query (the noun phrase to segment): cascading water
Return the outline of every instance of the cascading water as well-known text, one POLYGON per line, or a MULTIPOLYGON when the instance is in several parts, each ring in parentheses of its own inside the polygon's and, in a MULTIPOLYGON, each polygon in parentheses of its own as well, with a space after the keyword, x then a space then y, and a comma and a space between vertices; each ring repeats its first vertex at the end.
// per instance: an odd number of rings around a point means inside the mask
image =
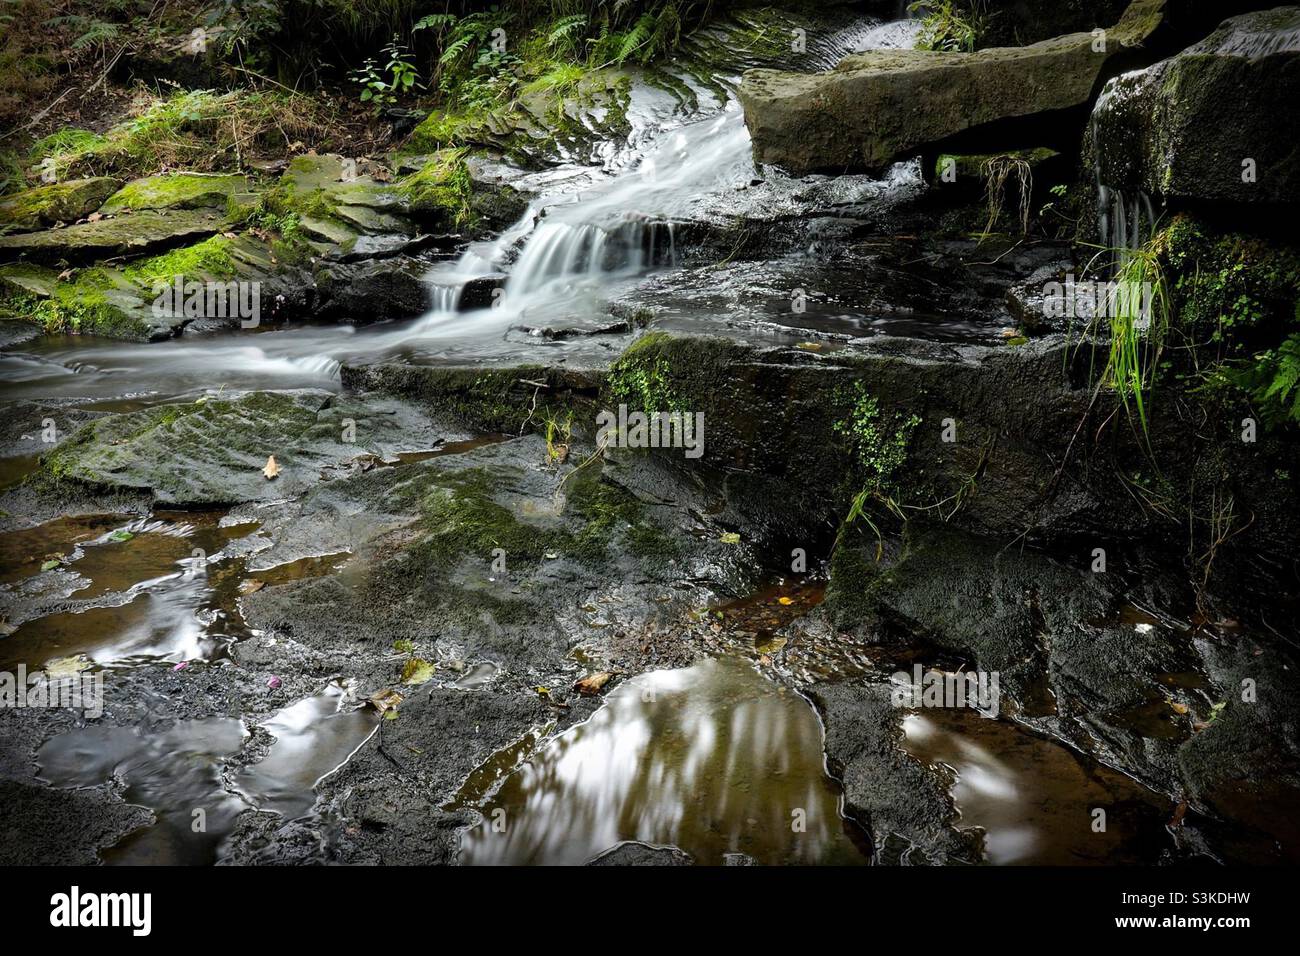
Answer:
MULTIPOLYGON (((677 265, 676 225, 702 212, 710 200, 752 180, 756 174, 750 154, 750 140, 738 102, 730 98, 718 114, 654 135, 643 117, 633 139, 650 143, 644 154, 618 157, 618 175, 582 182, 577 190, 533 203, 519 222, 494 243, 474 243, 452 268, 441 267, 429 275, 435 290, 431 309, 421 328, 452 320, 465 285, 476 279, 509 272, 503 293, 496 303, 503 318, 517 318, 526 308, 567 300, 584 286, 593 288, 602 282, 640 275, 651 269, 677 265)), ((859 24, 825 39, 807 54, 813 69, 830 68, 847 54, 872 49, 912 46, 918 27, 915 21, 859 24)))
MULTIPOLYGON (((0 354, 0 372, 28 395, 120 395, 134 392, 150 400, 217 388, 333 386, 341 365, 395 357, 418 361, 483 360, 503 354, 518 355, 518 342, 501 336, 511 326, 538 327, 572 319, 607 318, 610 293, 650 271, 679 264, 683 224, 736 218, 761 219, 777 210, 795 216, 811 202, 829 206, 868 201, 920 182, 915 171, 901 169, 882 180, 851 176, 791 180, 772 170, 756 171, 742 111, 733 97, 721 103, 699 88, 701 111, 685 116, 671 96, 647 84, 634 84, 626 113, 632 129, 625 143, 612 145, 603 167, 566 166, 526 175, 520 184, 538 196, 519 220, 493 240, 471 243, 458 260, 441 263, 427 275, 431 310, 414 322, 369 327, 308 325, 260 331, 251 339, 197 342, 186 339, 144 347, 79 342, 74 349, 54 339, 25 353, 0 354), (493 286, 493 308, 467 308, 484 298, 464 294, 476 282, 493 286)), ((916 21, 884 23, 864 19, 832 35, 810 36, 796 68, 811 70, 829 69, 846 55, 871 49, 911 46, 916 21)), ((681 81, 695 89, 689 75, 681 81)))

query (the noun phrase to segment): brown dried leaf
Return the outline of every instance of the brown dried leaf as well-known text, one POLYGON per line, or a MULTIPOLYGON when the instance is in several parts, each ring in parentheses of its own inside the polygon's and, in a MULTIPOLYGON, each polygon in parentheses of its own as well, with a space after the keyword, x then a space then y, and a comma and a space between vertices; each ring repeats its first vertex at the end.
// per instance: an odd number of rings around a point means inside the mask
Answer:
POLYGON ((575 683, 574 689, 584 696, 597 696, 613 676, 612 672, 597 672, 581 679, 575 683))
POLYGON ((267 480, 271 480, 275 479, 281 470, 276 461, 274 455, 269 456, 266 464, 262 470, 267 480))
POLYGON ((385 714, 391 710, 395 710, 404 698, 399 692, 390 688, 385 688, 372 695, 367 702, 380 713, 385 714))

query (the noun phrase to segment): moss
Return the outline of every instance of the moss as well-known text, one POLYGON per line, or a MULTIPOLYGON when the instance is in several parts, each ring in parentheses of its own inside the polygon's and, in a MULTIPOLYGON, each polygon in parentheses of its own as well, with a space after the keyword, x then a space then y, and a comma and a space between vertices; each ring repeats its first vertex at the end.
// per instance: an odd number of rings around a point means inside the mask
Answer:
POLYGON ((655 332, 644 335, 630 346, 610 369, 607 384, 612 396, 630 409, 649 413, 665 411, 686 412, 690 406, 687 400, 674 389, 672 367, 662 347, 671 341, 666 333, 655 332))
POLYGON ((623 539, 629 553, 646 561, 650 569, 661 569, 667 561, 678 556, 677 544, 645 515, 644 506, 627 491, 602 480, 598 470, 579 472, 565 488, 567 513, 573 529, 525 522, 493 498, 494 487, 510 480, 510 473, 472 469, 438 476, 436 486, 421 492, 420 513, 425 536, 416 548, 422 562, 439 573, 451 571, 464 556, 472 555, 490 561, 495 548, 503 549, 512 568, 539 564, 547 553, 559 554, 594 567, 609 559, 611 545, 623 539))
POLYGON ((1296 310, 1300 297, 1300 247, 1273 242, 1239 233, 1219 233, 1186 214, 1176 217, 1157 239, 1156 247, 1172 284, 1173 309, 1179 324, 1196 341, 1214 343, 1224 356, 1243 355, 1262 345, 1274 345, 1285 331, 1296 324, 1296 310))
POLYGON ((208 206, 225 206, 233 193, 247 188, 247 181, 239 175, 206 175, 190 173, 169 173, 148 177, 131 182, 109 198, 104 210, 129 209, 193 208, 208 206))
POLYGON ((575 555, 590 561, 606 557, 610 541, 621 532, 631 554, 647 560, 651 565, 662 568, 664 563, 680 556, 679 544, 646 517, 644 505, 625 489, 602 480, 598 471, 579 472, 569 485, 568 504, 585 522, 574 543, 575 555))
POLYGON ((823 607, 837 628, 854 628, 874 618, 879 607, 878 594, 886 573, 876 558, 876 546, 874 542, 846 543, 834 549, 829 564, 829 577, 823 607))
POLYGON ((24 228, 33 229, 51 225, 57 222, 72 222, 96 210, 116 188, 116 181, 103 177, 40 186, 10 195, 0 201, 0 223, 12 223, 24 228))
POLYGON ((258 146, 282 148, 286 137, 314 144, 323 140, 330 126, 317 101, 302 96, 242 90, 220 93, 198 90, 178 92, 150 103, 138 115, 109 129, 102 136, 78 130, 64 131, 36 142, 29 155, 30 165, 52 158, 58 178, 109 171, 145 175, 168 165, 203 171, 223 168, 238 169, 245 151, 258 146))
POLYGON ((473 191, 468 168, 465 162, 467 149, 442 149, 430 156, 420 169, 398 181, 397 189, 410 205, 413 213, 428 218, 435 218, 455 228, 466 228, 475 225, 478 218, 471 204, 473 191))
POLYGON ((38 324, 48 333, 98 334, 121 339, 142 339, 146 331, 137 316, 132 314, 114 293, 119 287, 107 271, 99 267, 77 272, 70 281, 54 281, 48 285, 48 294, 24 290, 12 283, 6 283, 4 292, 0 294, 5 310, 17 319, 38 324))
POLYGON ((228 279, 238 275, 238 267, 230 253, 231 241, 223 236, 215 236, 194 245, 174 250, 130 265, 125 271, 127 278, 149 288, 157 281, 172 282, 177 276, 196 279, 228 279))

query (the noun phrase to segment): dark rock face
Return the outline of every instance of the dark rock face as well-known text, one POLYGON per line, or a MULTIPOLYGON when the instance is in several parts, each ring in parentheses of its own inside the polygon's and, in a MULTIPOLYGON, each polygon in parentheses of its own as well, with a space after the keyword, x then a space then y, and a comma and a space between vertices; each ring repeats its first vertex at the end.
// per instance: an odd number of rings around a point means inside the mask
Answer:
MULTIPOLYGON (((1105 572, 1092 571, 1086 551, 1072 565, 1036 552, 914 524, 907 527, 901 550, 877 561, 872 543, 836 553, 826 603, 817 611, 836 631, 888 647, 921 639, 929 643, 928 661, 957 660, 974 669, 999 674, 1002 715, 1061 740, 1202 813, 1211 832, 1217 819, 1232 819, 1263 834, 1254 852, 1276 840, 1294 847, 1292 823, 1262 809, 1270 800, 1300 793, 1300 749, 1282 728, 1294 725, 1300 712, 1300 694, 1285 676, 1296 667, 1293 650, 1253 627, 1257 641, 1232 628, 1190 629, 1136 609, 1185 607, 1192 601, 1185 584, 1144 561, 1139 551, 1111 552, 1105 572), (1264 792, 1245 781, 1269 780, 1264 792)), ((910 842, 933 847, 946 819, 939 803, 918 831, 916 821, 896 822, 898 800, 876 792, 900 775, 864 769, 854 777, 854 760, 882 752, 869 743, 891 725, 887 688, 815 688, 827 723, 827 752, 845 765, 846 797, 874 820, 884 814, 890 830, 922 834, 910 842), (841 737, 836 725, 849 720, 853 733, 841 737)), ((1237 837, 1217 843, 1231 857, 1237 837)))
POLYGON ((1090 120, 1086 152, 1092 157, 1100 184, 1115 189, 1144 192, 1170 200, 1293 205, 1300 201, 1300 119, 1293 105, 1300 99, 1300 7, 1283 7, 1228 19, 1205 40, 1154 66, 1115 78, 1106 85, 1090 120), (1225 105, 1232 104, 1230 119, 1225 105))

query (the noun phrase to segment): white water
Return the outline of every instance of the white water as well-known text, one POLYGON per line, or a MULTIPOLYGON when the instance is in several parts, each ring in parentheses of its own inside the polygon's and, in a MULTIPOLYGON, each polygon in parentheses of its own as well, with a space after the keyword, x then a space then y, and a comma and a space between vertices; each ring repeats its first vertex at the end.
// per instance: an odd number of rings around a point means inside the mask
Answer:
MULTIPOLYGON (((865 201, 916 179, 913 171, 901 169, 883 181, 851 176, 794 181, 766 169, 762 188, 748 188, 758 178, 741 109, 733 99, 692 122, 664 107, 661 91, 637 86, 627 113, 634 130, 625 145, 611 144, 601 167, 567 167, 529 176, 526 183, 542 192, 523 217, 494 240, 472 243, 458 261, 438 264, 429 274, 430 310, 418 320, 359 329, 348 326, 303 326, 260 332, 249 337, 187 338, 151 344, 44 341, 26 350, 0 353, 0 376, 28 397, 75 395, 85 397, 161 397, 228 388, 337 387, 341 363, 361 364, 386 358, 448 361, 504 358, 511 349, 504 338, 509 328, 604 316, 611 287, 677 264, 681 224, 727 213, 760 216, 777 207, 797 209, 803 193, 834 202, 865 201), (461 309, 465 285, 483 279, 504 284, 495 291, 492 308, 461 309)), ((911 45, 914 23, 863 24, 828 39, 818 55, 832 63, 847 53, 868 49, 911 45)), ((578 348, 553 342, 552 348, 578 348)))

